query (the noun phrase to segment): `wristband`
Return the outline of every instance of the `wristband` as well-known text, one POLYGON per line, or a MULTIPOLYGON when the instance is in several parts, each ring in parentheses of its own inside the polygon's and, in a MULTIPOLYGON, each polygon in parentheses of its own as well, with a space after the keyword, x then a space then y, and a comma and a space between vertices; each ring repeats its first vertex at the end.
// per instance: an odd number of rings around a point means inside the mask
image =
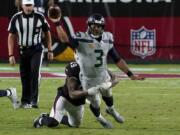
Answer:
POLYGON ((11 55, 8 56, 10 57, 15 56, 13 54, 11 55))
POLYGON ((61 21, 58 21, 54 23, 56 26, 61 26, 62 25, 61 21))
POLYGON ((130 71, 129 71, 126 73, 129 77, 133 75, 134 74, 130 71))

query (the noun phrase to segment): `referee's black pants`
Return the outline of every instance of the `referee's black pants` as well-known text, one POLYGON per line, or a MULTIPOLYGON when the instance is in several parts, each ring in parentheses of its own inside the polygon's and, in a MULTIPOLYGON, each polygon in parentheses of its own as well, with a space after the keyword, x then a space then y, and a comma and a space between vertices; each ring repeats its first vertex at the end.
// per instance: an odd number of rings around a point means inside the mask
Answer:
POLYGON ((40 82, 40 70, 42 62, 42 60, 43 54, 42 49, 43 51, 42 46, 35 46, 37 47, 27 48, 21 48, 20 51, 20 72, 22 87, 22 94, 21 103, 24 104, 30 104, 37 105, 38 101, 39 84, 40 82))

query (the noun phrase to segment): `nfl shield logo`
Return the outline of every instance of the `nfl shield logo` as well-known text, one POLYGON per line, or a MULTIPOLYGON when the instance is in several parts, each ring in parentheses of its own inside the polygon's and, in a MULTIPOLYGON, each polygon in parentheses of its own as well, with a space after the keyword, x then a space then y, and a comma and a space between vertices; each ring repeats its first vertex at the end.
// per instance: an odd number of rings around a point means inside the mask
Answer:
POLYGON ((131 30, 131 53, 137 56, 139 56, 144 59, 147 56, 153 55, 156 51, 156 31, 155 29, 151 30, 146 29, 143 25, 140 29, 136 30, 131 30))

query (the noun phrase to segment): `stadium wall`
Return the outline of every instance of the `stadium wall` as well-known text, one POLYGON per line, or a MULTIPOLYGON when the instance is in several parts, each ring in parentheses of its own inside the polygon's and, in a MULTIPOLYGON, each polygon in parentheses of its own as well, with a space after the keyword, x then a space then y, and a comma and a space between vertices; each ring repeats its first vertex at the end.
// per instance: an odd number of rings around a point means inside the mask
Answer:
MULTIPOLYGON (((59 4, 63 12, 63 16, 68 16, 72 24, 73 28, 75 32, 80 31, 86 31, 86 23, 87 17, 93 13, 101 13, 106 19, 106 30, 111 31, 114 35, 115 42, 115 46, 118 50, 121 55, 127 60, 132 61, 169 61, 167 62, 179 61, 180 57, 180 37, 179 39, 180 31, 180 13, 178 9, 180 8, 180 1, 176 0, 57 0, 55 4, 59 4)), ((14 13, 11 12, 16 10, 12 6, 5 6, 1 5, 0 8, 0 48, 0 59, 8 59, 7 52, 7 29, 10 16, 14 13)), ((66 48, 66 45, 63 45, 54 50, 58 60, 68 60, 72 59, 72 50, 66 48), (67 58, 67 53, 70 57, 67 58), (69 50, 65 53, 63 52, 69 50), (61 57, 58 56, 61 54, 61 57), (63 57, 64 54, 66 57, 63 57)), ((56 33, 55 35, 54 26, 52 26, 52 33, 54 39, 53 42, 57 42, 56 33)), ((11 4, 9 3, 4 1, 6 5, 11 4)), ((15 55, 18 56, 18 51, 16 51, 15 55)))

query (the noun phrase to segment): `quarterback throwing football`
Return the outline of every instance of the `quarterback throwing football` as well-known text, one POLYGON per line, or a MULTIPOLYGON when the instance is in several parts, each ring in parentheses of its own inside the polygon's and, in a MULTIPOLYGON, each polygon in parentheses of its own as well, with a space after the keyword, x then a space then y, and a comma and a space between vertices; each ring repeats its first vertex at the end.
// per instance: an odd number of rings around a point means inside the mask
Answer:
MULTIPOLYGON (((87 21, 88 26, 86 32, 78 32, 75 37, 67 37, 67 34, 64 32, 60 22, 60 17, 56 19, 50 18, 50 20, 54 22, 56 24, 56 28, 57 32, 61 38, 61 41, 68 42, 70 47, 74 50, 75 50, 75 56, 76 60, 80 67, 80 79, 82 84, 83 90, 87 90, 90 88, 109 81, 111 77, 108 73, 107 66, 107 56, 109 55, 115 63, 119 69, 120 69, 125 73, 133 80, 143 80, 144 78, 145 77, 135 75, 131 72, 126 63, 120 56, 118 52, 116 50, 113 45, 114 41, 112 33, 104 31, 105 25, 105 20, 103 16, 99 14, 94 14, 89 17, 87 21)), ((104 128, 111 128, 114 126, 102 116, 100 112, 100 96, 98 92, 97 94, 90 96, 86 97, 90 102, 90 108, 96 118, 104 128)), ((102 98, 105 102, 107 107, 106 110, 107 113, 114 117, 117 122, 122 123, 124 122, 124 118, 117 112, 114 106, 113 101, 112 91, 110 87, 109 89, 100 90, 100 92, 102 96, 102 98)))

